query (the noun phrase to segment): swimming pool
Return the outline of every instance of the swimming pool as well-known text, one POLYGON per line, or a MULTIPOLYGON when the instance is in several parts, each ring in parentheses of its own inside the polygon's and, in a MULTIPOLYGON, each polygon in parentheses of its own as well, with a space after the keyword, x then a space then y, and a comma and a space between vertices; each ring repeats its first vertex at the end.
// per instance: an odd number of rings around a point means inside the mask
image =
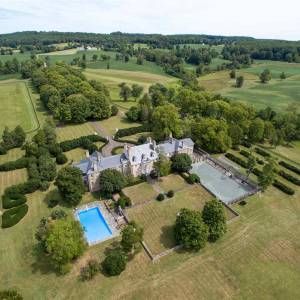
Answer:
POLYGON ((94 244, 105 240, 111 237, 112 236, 112 232, 102 214, 98 206, 95 207, 89 208, 85 210, 80 210, 77 214, 79 220, 84 230, 84 233, 87 240, 89 244, 94 244))

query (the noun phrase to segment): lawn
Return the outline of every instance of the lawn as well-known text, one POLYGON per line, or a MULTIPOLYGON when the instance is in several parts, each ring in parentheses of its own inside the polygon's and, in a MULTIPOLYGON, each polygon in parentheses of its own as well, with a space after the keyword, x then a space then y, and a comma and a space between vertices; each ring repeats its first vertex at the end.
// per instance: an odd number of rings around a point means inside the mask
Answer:
POLYGON ((298 104, 300 97, 300 64, 295 63, 256 61, 251 67, 237 71, 237 75, 243 75, 245 79, 244 84, 242 88, 234 88, 235 81, 229 78, 229 71, 222 71, 213 73, 200 77, 199 81, 201 85, 210 91, 217 92, 232 99, 252 104, 259 109, 269 106, 278 111, 284 111, 290 104, 298 104), (259 80, 259 74, 266 68, 270 69, 272 76, 272 80, 267 84, 261 84, 259 80), (285 72, 288 78, 284 80, 279 79, 280 72, 285 72))
MULTIPOLYGON (((6 188, 12 185, 24 182, 28 181, 27 180, 27 170, 25 169, 19 169, 17 170, 10 171, 4 172, 0 172, 0 195, 2 195, 2 194, 5 189, 6 188)), ((1 204, 0 206, 1 208, 1 204)))
MULTIPOLYGON (((78 280, 79 269, 90 258, 102 259, 105 248, 110 245, 111 241, 90 248, 82 258, 76 262, 71 273, 65 276, 57 276, 51 270, 45 259, 35 257, 33 248, 36 244, 34 236, 38 224, 41 218, 49 215, 50 211, 47 207, 44 200, 46 193, 36 192, 28 197, 29 212, 26 217, 14 227, 4 230, 0 229, 0 288, 17 288, 26 299, 99 299, 99 295, 104 299, 143 299, 147 294, 147 299, 299 299, 300 263, 299 255, 300 243, 300 206, 299 197, 291 198, 271 187, 264 195, 251 197, 246 206, 234 206, 241 216, 228 225, 228 231, 223 239, 216 243, 209 245, 198 253, 174 253, 163 258, 156 264, 152 264, 144 252, 137 255, 128 265, 125 272, 116 278, 97 275, 92 281, 83 283, 78 280)), ((187 204, 193 202, 186 195, 177 193, 175 197, 167 202, 154 202, 155 206, 147 218, 153 226, 157 226, 152 220, 160 209, 166 207, 164 211, 169 217, 174 206, 179 208, 179 203, 187 204)), ((191 193, 193 198, 199 199, 200 193, 191 193)), ((164 223, 170 224, 172 217, 164 223)), ((198 200, 193 203, 201 206, 198 200)), ((93 197, 89 199, 84 199, 93 202, 93 197)), ((155 234, 159 238, 160 234, 155 234)))
POLYGON ((90 135, 95 133, 95 131, 89 123, 83 123, 85 124, 71 125, 67 125, 59 127, 58 126, 56 130, 57 134, 57 138, 59 142, 72 139, 81 137, 82 136, 90 135))
POLYGON ((9 161, 14 161, 22 157, 25 153, 25 151, 20 149, 21 148, 15 148, 10 150, 4 155, 0 155, 0 164, 5 163, 9 161))
POLYGON ((176 218, 176 215, 180 209, 184 207, 192 209, 201 209, 206 201, 207 201, 213 197, 199 185, 193 185, 185 188, 180 191, 176 192, 174 197, 160 202, 155 200, 143 205, 127 209, 127 213, 130 219, 135 221, 144 227, 144 240, 152 252, 152 253, 157 254, 175 246, 175 243, 172 232, 174 223, 176 218))
POLYGON ((39 125, 39 121, 35 113, 33 101, 31 98, 31 90, 30 92, 26 81, 7 80, 9 81, 0 81, 0 104, 1 108, 0 129, 1 133, 6 125, 11 129, 12 129, 18 125, 21 125, 26 132, 33 131, 37 129, 39 125))
POLYGON ((122 139, 128 141, 137 142, 140 137, 143 136, 147 136, 147 137, 151 135, 151 133, 149 132, 141 132, 143 133, 138 133, 133 135, 122 137, 124 138, 120 138, 121 141, 122 139))

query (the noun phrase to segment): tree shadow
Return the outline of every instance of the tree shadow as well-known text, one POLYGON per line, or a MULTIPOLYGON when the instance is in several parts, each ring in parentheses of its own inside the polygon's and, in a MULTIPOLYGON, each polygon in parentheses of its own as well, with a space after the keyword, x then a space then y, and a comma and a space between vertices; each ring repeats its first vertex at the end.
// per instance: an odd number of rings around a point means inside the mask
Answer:
POLYGON ((174 226, 172 225, 165 225, 167 226, 163 226, 161 229, 162 232, 160 236, 160 243, 166 248, 171 248, 175 246, 176 244, 174 234, 174 226))
POLYGON ((36 244, 33 249, 32 251, 34 258, 35 256, 35 261, 31 264, 32 272, 33 274, 37 273, 46 274, 54 273, 58 275, 60 274, 53 268, 53 266, 49 263, 49 259, 45 253, 42 248, 39 244, 36 244))

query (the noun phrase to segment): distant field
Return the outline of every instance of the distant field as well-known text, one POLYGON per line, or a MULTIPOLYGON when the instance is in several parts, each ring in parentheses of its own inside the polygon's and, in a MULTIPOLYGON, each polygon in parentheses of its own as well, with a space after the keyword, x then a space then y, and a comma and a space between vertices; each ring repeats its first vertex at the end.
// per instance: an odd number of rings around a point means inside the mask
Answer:
POLYGON ((130 104, 130 102, 127 103, 121 100, 120 101, 119 92, 120 89, 118 85, 123 82, 125 82, 129 85, 136 84, 142 85, 144 88, 144 92, 148 91, 149 86, 155 83, 159 83, 166 84, 177 81, 177 79, 163 75, 154 74, 152 73, 132 71, 117 70, 85 69, 84 73, 88 79, 92 79, 101 81, 108 87, 113 101, 115 101, 122 106, 127 108, 135 104, 134 102, 130 104))
POLYGON ((33 105, 31 101, 31 93, 28 89, 27 83, 24 81, 16 81, 14 80, 10 81, 0 81, 0 104, 1 108, 0 129, 1 133, 6 125, 11 129, 17 126, 17 125, 21 125, 25 131, 30 131, 34 130, 38 128, 39 124, 37 117, 36 117, 33 105))
POLYGON ((12 60, 13 58, 17 58, 19 62, 24 61, 30 58, 31 54, 28 52, 24 53, 15 53, 11 55, 0 55, 0 61, 5 62, 9 60, 12 60))
POLYGON ((238 89, 234 87, 235 81, 229 78, 229 71, 223 71, 210 74, 204 76, 199 79, 200 85, 201 85, 211 91, 220 93, 234 100, 250 103, 259 109, 269 106, 279 111, 285 110, 288 106, 290 104, 300 103, 300 64, 279 62, 257 62, 249 68, 237 70, 237 75, 243 75, 245 79, 244 87, 238 89), (267 84, 261 84, 259 80, 259 74, 266 68, 270 69, 273 79, 267 84), (285 72, 288 78, 284 80, 279 79, 280 72, 285 72))

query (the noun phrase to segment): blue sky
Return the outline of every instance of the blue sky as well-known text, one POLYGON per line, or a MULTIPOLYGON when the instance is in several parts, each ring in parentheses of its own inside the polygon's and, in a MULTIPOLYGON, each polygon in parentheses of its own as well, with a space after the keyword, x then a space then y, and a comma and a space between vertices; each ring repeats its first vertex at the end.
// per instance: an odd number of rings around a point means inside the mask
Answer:
POLYGON ((249 1, 237 0, 179 0, 58 0, 0 0, 0 33, 5 33, 18 31, 31 30, 84 31, 91 32, 108 33, 113 31, 170 34, 177 33, 198 33, 226 35, 237 35, 252 36, 260 38, 277 38, 295 40, 300 40, 300 0, 287 0, 283 1, 269 0, 253 0, 249 1))

